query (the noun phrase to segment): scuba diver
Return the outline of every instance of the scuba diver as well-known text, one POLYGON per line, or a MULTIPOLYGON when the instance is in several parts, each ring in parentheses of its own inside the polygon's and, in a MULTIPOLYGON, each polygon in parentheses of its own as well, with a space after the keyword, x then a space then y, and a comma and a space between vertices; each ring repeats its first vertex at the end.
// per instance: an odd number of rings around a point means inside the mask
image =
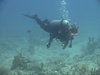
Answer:
POLYGON ((29 16, 31 15, 23 14, 24 16, 34 19, 42 29, 49 33, 50 36, 49 41, 46 46, 47 46, 48 49, 50 47, 52 42, 54 38, 60 40, 62 42, 63 46, 62 50, 63 48, 64 50, 70 41, 69 47, 71 48, 72 46, 72 40, 73 40, 75 35, 77 34, 78 30, 77 26, 75 24, 71 25, 71 22, 67 20, 63 19, 64 20, 54 20, 50 21, 47 19, 43 21, 38 18, 37 15, 29 16))

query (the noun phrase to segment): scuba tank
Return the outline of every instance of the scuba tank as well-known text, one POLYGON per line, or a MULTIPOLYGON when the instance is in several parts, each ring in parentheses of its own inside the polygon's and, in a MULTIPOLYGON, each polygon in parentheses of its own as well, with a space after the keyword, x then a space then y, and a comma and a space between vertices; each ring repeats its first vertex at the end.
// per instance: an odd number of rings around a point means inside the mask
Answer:
POLYGON ((58 26, 63 25, 68 25, 69 21, 67 20, 54 20, 49 23, 52 25, 58 26))

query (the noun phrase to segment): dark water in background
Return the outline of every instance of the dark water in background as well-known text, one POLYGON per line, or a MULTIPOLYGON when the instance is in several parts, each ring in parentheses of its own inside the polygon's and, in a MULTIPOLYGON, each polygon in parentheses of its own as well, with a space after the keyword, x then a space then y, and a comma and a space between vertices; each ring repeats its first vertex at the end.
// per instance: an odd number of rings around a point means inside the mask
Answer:
MULTIPOLYGON (((10 37, 23 36, 27 36, 27 30, 32 30, 34 35, 37 36, 42 36, 43 34, 45 35, 44 37, 48 34, 40 28, 33 20, 27 18, 22 15, 24 13, 32 15, 37 14, 43 21, 46 17, 47 18, 51 20, 56 19, 60 19, 60 12, 59 14, 60 4, 61 0, 6 0, 1 4, 0 2, 0 37, 10 37)), ((71 19, 72 23, 76 23, 79 27, 78 39, 79 38, 83 39, 89 36, 98 36, 100 35, 99 31, 100 27, 100 1, 98 0, 66 0, 67 4, 67 8, 69 12, 69 18, 71 19)))

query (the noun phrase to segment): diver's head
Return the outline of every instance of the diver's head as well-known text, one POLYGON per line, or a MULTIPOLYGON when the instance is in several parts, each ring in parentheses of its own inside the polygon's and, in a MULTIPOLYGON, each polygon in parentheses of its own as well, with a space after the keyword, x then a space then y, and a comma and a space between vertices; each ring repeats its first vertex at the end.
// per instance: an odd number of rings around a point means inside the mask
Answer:
POLYGON ((71 25, 70 30, 72 36, 76 35, 78 31, 78 27, 74 24, 75 25, 71 25))

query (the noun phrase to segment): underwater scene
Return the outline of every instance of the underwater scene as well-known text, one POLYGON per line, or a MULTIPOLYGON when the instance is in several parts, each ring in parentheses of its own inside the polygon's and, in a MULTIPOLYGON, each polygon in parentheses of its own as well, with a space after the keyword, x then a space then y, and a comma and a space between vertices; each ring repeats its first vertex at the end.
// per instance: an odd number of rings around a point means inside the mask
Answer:
POLYGON ((0 75, 100 75, 100 1, 98 0, 0 0, 0 75))

